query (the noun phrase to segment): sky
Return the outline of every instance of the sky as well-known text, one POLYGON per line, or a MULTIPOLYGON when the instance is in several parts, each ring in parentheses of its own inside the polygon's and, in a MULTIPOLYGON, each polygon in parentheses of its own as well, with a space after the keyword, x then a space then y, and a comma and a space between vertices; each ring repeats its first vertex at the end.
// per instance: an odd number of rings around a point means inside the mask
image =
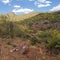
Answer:
POLYGON ((55 11, 59 11, 60 9, 60 0, 0 0, 0 14, 4 14, 8 13, 13 12, 16 14, 26 14, 32 12, 46 12, 55 11))

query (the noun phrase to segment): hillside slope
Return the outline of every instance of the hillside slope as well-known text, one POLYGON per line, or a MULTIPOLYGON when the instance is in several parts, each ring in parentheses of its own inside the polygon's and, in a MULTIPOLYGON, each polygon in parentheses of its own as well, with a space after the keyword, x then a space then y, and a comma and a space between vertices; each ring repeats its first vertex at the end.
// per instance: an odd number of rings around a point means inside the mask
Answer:
POLYGON ((39 12, 32 12, 28 14, 23 14, 17 15, 11 12, 12 13, 4 14, 0 14, 0 19, 3 15, 3 19, 4 17, 8 19, 7 20, 11 21, 15 22, 13 21, 18 21, 22 20, 33 17, 39 14, 39 12))
POLYGON ((41 13, 37 13, 33 12, 35 13, 31 13, 24 15, 16 15, 11 13, 4 15, 0 15, 0 44, 1 50, 0 48, 0 53, 2 57, 2 59, 0 56, 0 60, 2 60, 3 57, 3 60, 9 60, 7 59, 14 60, 33 60, 31 59, 36 60, 60 60, 60 11, 57 12, 41 13), (20 51, 24 51, 24 49, 25 48, 27 47, 24 47, 23 49, 22 46, 25 45, 23 46, 27 45, 28 47, 25 51, 25 52, 21 54, 20 51), (11 52, 10 49, 14 50, 11 52), (19 50, 21 49, 21 47, 23 50, 19 50), (7 50, 7 54, 6 52, 7 50))
POLYGON ((35 16, 39 14, 39 12, 31 12, 31 13, 18 15, 16 17, 18 21, 21 20, 27 19, 35 16))

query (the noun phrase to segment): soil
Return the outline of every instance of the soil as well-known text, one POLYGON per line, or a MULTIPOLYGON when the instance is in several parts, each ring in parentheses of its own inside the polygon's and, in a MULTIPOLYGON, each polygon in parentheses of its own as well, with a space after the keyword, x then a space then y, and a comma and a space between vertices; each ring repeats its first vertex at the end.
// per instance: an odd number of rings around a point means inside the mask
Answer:
POLYGON ((33 46, 30 44, 29 40, 23 40, 19 38, 13 38, 13 39, 10 39, 12 41, 12 44, 9 45, 9 44, 7 44, 5 40, 8 40, 6 38, 3 38, 3 39, 2 38, 0 39, 0 60, 60 60, 60 57, 59 57, 60 55, 58 55, 56 56, 54 55, 53 57, 52 55, 49 55, 49 53, 47 52, 45 54, 44 49, 41 49, 40 47, 33 46), (27 51, 25 51, 25 53, 21 53, 22 51, 21 49, 22 49, 22 47, 26 44, 26 45, 28 45, 28 48, 27 51), (11 50, 13 50, 13 49, 18 49, 11 52, 11 50), (13 46, 15 44, 15 46, 13 46), (5 39, 5 40, 4 39, 5 39))

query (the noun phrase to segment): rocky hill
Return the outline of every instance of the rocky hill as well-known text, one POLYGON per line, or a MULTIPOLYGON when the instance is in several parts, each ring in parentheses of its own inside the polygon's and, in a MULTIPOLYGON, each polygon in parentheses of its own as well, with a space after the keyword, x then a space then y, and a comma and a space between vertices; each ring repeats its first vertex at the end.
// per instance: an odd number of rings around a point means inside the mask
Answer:
POLYGON ((14 60, 33 60, 31 59, 36 60, 60 60, 60 56, 59 58, 60 54, 60 11, 56 11, 58 12, 49 12, 45 13, 33 12, 25 15, 25 14, 20 15, 16 15, 13 13, 6 14, 0 15, 0 48, 1 46, 0 51, 0 55, 1 55, 0 59, 3 60, 9 60, 7 59, 14 60))

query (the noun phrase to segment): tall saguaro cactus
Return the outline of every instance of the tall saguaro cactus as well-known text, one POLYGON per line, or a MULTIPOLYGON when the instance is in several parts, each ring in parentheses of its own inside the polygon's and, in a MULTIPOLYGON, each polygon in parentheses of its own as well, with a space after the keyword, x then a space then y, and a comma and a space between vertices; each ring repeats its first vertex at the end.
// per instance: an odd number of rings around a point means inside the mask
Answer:
POLYGON ((13 27, 13 22, 9 22, 9 33, 11 38, 13 38, 14 34, 13 27))

